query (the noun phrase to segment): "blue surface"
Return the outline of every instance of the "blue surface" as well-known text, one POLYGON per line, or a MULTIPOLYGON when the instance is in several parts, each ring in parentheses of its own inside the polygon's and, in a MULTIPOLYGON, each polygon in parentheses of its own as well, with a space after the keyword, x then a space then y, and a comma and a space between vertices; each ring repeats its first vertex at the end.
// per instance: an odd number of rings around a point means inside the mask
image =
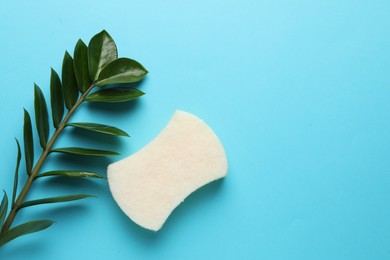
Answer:
MULTIPOLYGON (((116 147, 122 154, 114 161, 137 151, 158 134, 177 108, 199 115, 214 129, 224 143, 229 159, 229 175, 225 180, 211 184, 192 195, 176 210, 159 234, 140 229, 122 213, 111 198, 106 182, 85 180, 79 182, 60 180, 38 181, 29 198, 82 192, 94 194, 99 198, 62 205, 41 206, 21 211, 16 221, 46 218, 55 220, 57 224, 45 231, 16 240, 0 250, 0 259, 58 260, 67 259, 374 259, 390 259, 390 251, 390 2, 386 0, 300 1, 243 0, 239 1, 214 0, 188 1, 2 1, 0 12, 0 82, 1 90, 0 119, 2 123, 0 139, 0 186, 11 193, 16 148, 12 137, 22 138, 23 107, 33 111, 33 82, 38 83, 48 97, 50 67, 60 70, 64 50, 72 50, 78 38, 87 40, 105 27, 117 42, 120 55, 134 58, 144 64, 150 74, 140 87, 147 95, 131 105, 86 106, 76 114, 74 121, 88 120, 116 125, 131 133, 131 139, 106 138, 109 144, 99 143, 100 135, 90 135, 83 132, 70 132, 62 137, 58 146, 77 144, 102 148, 116 147)), ((82 163, 84 168, 103 172, 110 160, 88 160, 75 162, 69 157, 59 156, 44 168, 73 168, 82 163)))

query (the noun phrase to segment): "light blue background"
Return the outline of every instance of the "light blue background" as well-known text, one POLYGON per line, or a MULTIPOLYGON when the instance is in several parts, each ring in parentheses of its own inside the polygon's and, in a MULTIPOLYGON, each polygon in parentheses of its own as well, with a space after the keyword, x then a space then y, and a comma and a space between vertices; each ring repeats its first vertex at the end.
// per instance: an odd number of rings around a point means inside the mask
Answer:
POLYGON ((157 135, 176 109, 188 111, 204 119, 218 134, 226 149, 229 161, 229 176, 200 190, 188 198, 171 216, 161 232, 153 233, 139 228, 122 213, 113 201, 105 181, 67 181, 63 179, 38 181, 29 198, 76 193, 96 194, 98 198, 68 204, 41 206, 21 211, 16 221, 47 218, 55 220, 57 224, 45 231, 16 240, 0 250, 0 259, 58 260, 65 259, 377 259, 390 259, 390 2, 386 0, 302 1, 272 0, 124 1, 20 1, 0 1, 0 83, 1 89, 0 186, 11 193, 16 149, 13 138, 22 138, 23 107, 33 112, 33 82, 37 83, 48 97, 50 67, 60 70, 64 50, 72 51, 78 37, 87 42, 97 32, 107 29, 116 41, 121 56, 131 57, 141 62, 151 72, 140 88, 148 94, 132 104, 108 107, 103 105, 86 105, 78 112, 73 121, 92 121, 116 125, 131 133, 131 139, 108 138, 106 143, 99 142, 103 136, 71 131, 62 137, 58 146, 82 145, 99 148, 113 148, 122 152, 120 157, 104 160, 89 159, 76 162, 67 156, 58 156, 45 169, 78 167, 104 172, 107 164, 137 151, 157 135))

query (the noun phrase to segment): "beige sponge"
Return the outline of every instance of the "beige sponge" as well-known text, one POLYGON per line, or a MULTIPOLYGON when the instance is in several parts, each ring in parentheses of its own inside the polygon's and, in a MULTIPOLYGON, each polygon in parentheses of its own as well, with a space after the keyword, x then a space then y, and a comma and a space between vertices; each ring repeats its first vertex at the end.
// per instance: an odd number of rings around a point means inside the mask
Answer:
POLYGON ((181 111, 176 111, 168 124, 156 138, 138 152, 124 159, 109 165, 108 170, 108 181, 111 192, 119 207, 137 224, 147 229, 158 231, 175 208, 188 196, 193 192, 204 185, 227 175, 227 160, 222 144, 212 130, 199 118, 189 113, 181 111))

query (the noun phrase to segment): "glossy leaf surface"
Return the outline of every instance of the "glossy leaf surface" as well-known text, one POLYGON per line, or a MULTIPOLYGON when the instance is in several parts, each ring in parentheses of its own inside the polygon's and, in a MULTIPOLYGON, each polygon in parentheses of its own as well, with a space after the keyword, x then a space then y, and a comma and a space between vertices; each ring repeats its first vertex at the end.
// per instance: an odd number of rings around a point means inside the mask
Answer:
POLYGON ((86 99, 86 101, 93 102, 107 102, 111 103, 118 102, 124 102, 132 100, 144 95, 144 93, 140 90, 128 87, 117 87, 113 88, 109 88, 97 91, 89 95, 86 99))
POLYGON ((29 114, 27 110, 24 110, 24 149, 25 155, 26 169, 28 174, 30 175, 32 171, 32 169, 34 158, 34 154, 33 139, 32 130, 31 119, 29 114))
POLYGON ((51 99, 51 105, 53 124, 55 128, 57 128, 61 121, 63 117, 64 111, 64 103, 63 99, 61 82, 59 77, 57 73, 54 69, 51 69, 50 89, 51 99))
POLYGON ((102 70, 99 75, 98 80, 96 84, 98 86, 103 86, 108 84, 125 83, 130 83, 139 81, 145 77, 148 72, 141 64, 134 60, 126 58, 120 58, 113 61, 106 65, 102 70))
POLYGON ((82 199, 90 197, 94 197, 93 196, 85 194, 76 194, 72 195, 68 195, 52 197, 34 200, 25 202, 20 205, 20 208, 23 208, 37 205, 44 204, 56 203, 63 202, 67 202, 82 199))
POLYGON ((16 166, 14 176, 14 183, 13 190, 12 201, 12 205, 14 205, 16 199, 16 195, 18 186, 18 180, 19 182, 18 176, 19 172, 19 168, 21 160, 21 150, 19 142, 16 138, 17 150, 17 155, 16 166))
POLYGON ((65 148, 60 148, 52 150, 51 152, 55 152, 62 153, 77 155, 92 156, 111 156, 120 155, 117 153, 112 151, 100 150, 94 149, 90 149, 74 147, 69 147, 65 148))
POLYGON ((76 178, 105 178, 105 177, 99 174, 94 172, 84 171, 64 170, 60 170, 58 171, 53 171, 47 172, 37 175, 37 178, 41 177, 54 176, 62 176, 76 178))
POLYGON ((104 30, 94 36, 89 43, 88 48, 88 59, 89 73, 90 77, 93 81, 97 80, 100 73, 104 66, 114 60, 117 59, 118 55, 117 48, 115 43, 110 35, 104 30))
POLYGON ((47 108, 46 101, 41 89, 35 84, 34 87, 34 103, 35 113, 36 125, 39 138, 41 147, 44 148, 46 147, 49 134, 48 109, 47 111, 47 108))
POLYGON ((75 47, 74 54, 74 66, 75 74, 79 90, 82 92, 84 92, 88 89, 91 84, 91 80, 89 75, 88 60, 88 48, 85 44, 81 39, 79 39, 75 47))
POLYGON ((74 69, 73 59, 72 58, 68 52, 66 52, 64 56, 62 67, 62 90, 66 108, 71 109, 76 102, 79 94, 78 88, 75 76, 74 69))
POLYGON ((129 136, 127 133, 120 129, 112 126, 102 124, 90 123, 70 123, 66 125, 87 130, 101 133, 118 136, 129 136))

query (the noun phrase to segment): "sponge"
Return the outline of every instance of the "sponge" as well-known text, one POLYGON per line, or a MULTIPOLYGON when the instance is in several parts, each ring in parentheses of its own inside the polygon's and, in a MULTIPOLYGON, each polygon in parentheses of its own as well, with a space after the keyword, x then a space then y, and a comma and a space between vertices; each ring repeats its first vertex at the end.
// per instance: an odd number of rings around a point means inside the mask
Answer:
POLYGON ((114 199, 125 214, 137 224, 149 230, 158 231, 163 225, 173 210, 190 194, 201 187, 213 181, 226 176, 228 167, 226 155, 223 146, 212 130, 199 118, 189 113, 181 111, 176 111, 168 124, 158 136, 141 150, 126 158, 109 165, 107 173, 109 186, 114 199))

